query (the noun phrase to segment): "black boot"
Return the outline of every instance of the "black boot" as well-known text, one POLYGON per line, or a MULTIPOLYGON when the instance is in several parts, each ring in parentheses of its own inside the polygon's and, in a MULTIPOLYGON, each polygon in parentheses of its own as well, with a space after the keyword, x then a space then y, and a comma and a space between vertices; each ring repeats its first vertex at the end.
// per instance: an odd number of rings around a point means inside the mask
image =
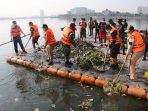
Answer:
POLYGON ((52 61, 47 64, 49 65, 53 65, 53 61, 52 61))
POLYGON ((115 64, 111 64, 110 67, 113 68, 115 64))
POLYGON ((24 49, 23 52, 24 53, 26 54, 27 53, 24 49))
POLYGON ((67 62, 66 60, 65 65, 72 65, 74 64, 68 61, 67 62))
POLYGON ((114 70, 119 70, 119 68, 118 64, 113 64, 115 65, 111 68, 114 70))
POLYGON ((143 58, 142 61, 146 61, 146 58, 143 58))

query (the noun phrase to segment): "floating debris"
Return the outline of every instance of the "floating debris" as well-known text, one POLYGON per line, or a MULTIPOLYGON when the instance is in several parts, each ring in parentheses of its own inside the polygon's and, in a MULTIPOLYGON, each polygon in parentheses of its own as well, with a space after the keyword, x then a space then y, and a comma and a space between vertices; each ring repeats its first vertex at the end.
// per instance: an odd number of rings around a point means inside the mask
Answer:
MULTIPOLYGON (((76 40, 77 46, 77 48, 74 48, 72 45, 71 50, 71 58, 75 64, 76 63, 77 63, 81 69, 92 69, 92 68, 98 71, 101 70, 102 70, 102 68, 104 64, 104 58, 106 58, 106 63, 110 63, 110 58, 109 54, 105 55, 104 52, 97 48, 92 44, 84 41, 82 41, 79 39, 76 40)), ((56 55, 57 56, 63 57, 61 56, 63 52, 62 45, 60 42, 58 42, 55 49, 56 55)))
POLYGON ((19 102, 19 99, 17 98, 14 99, 15 102, 19 102))
POLYGON ((35 110, 33 111, 39 111, 39 108, 35 108, 35 110))
POLYGON ((107 85, 103 87, 105 94, 106 92, 108 96, 111 96, 115 94, 119 94, 122 90, 122 88, 120 80, 117 81, 112 83, 113 82, 108 83, 107 85))
POLYGON ((20 89, 21 91, 21 93, 25 93, 28 92, 27 87, 25 81, 25 79, 21 79, 17 81, 16 82, 16 88, 20 89))
POLYGON ((57 106, 55 104, 51 104, 51 107, 54 108, 57 106))
POLYGON ((148 71, 144 73, 144 78, 145 76, 146 81, 148 81, 148 71))
POLYGON ((93 104, 93 99, 89 99, 82 101, 82 103, 78 106, 83 110, 87 110, 91 108, 93 104))

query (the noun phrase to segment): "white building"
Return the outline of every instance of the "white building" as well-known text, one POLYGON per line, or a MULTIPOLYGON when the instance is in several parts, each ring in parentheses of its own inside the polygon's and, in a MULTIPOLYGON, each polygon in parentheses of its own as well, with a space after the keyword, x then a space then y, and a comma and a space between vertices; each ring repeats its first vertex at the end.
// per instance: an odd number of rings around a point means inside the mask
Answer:
POLYGON ((108 9, 107 9, 101 12, 103 13, 101 14, 108 15, 112 12, 108 9))
POLYGON ((68 14, 73 15, 80 15, 84 14, 95 13, 95 10, 88 9, 85 7, 76 7, 78 8, 69 9, 71 10, 67 12, 68 14))
POLYGON ((137 8, 138 14, 148 14, 148 7, 141 6, 137 8))

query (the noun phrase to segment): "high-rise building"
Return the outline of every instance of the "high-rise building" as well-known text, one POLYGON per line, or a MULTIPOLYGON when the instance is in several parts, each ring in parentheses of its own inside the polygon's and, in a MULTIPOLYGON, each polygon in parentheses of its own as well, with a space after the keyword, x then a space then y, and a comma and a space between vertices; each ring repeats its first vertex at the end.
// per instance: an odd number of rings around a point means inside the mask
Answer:
POLYGON ((148 14, 148 7, 141 6, 137 8, 138 14, 146 14, 144 15, 148 14))

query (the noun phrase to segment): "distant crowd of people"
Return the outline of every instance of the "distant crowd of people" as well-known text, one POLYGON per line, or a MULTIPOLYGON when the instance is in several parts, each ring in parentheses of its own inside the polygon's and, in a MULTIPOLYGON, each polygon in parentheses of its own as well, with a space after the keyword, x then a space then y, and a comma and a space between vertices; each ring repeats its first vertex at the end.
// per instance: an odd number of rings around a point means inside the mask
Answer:
MULTIPOLYGON (((71 43, 76 49, 78 42, 76 45, 75 41, 76 35, 76 30, 77 32, 76 26, 79 27, 80 34, 80 40, 85 41, 87 37, 87 26, 88 28, 89 35, 89 39, 94 39, 94 43, 97 43, 101 45, 99 46, 104 46, 108 47, 109 45, 110 55, 112 59, 112 64, 109 66, 114 70, 119 70, 118 61, 117 57, 120 52, 120 50, 122 50, 122 54, 125 55, 125 63, 127 60, 129 55, 131 54, 130 61, 129 60, 130 65, 130 69, 129 73, 131 81, 136 79, 136 68, 135 70, 136 63, 139 58, 143 56, 143 60, 145 61, 146 60, 146 56, 148 49, 148 31, 145 31, 145 35, 141 36, 140 32, 136 30, 133 26, 128 26, 126 19, 118 19, 117 24, 111 19, 109 19, 107 23, 104 17, 100 22, 99 22, 91 17, 90 18, 87 24, 85 17, 80 19, 82 20, 77 24, 77 22, 76 18, 73 18, 72 21, 69 26, 68 26, 61 28, 62 32, 61 33, 61 41, 65 58, 65 63, 66 65, 70 65, 74 64, 68 60, 70 60, 70 56, 71 48, 70 49, 71 43), (98 38, 99 42, 96 42, 98 38), (94 35, 94 31, 95 29, 95 33, 94 35)), ((48 55, 47 61, 49 61, 49 65, 53 65, 53 51, 56 44, 56 40, 53 32, 51 28, 49 28, 47 24, 43 24, 42 26, 44 33, 45 31, 44 37, 45 41, 44 48, 46 51, 48 55)), ((27 53, 21 39, 21 33, 25 35, 23 31, 21 29, 19 25, 17 25, 16 21, 12 21, 11 33, 12 39, 14 43, 14 47, 16 55, 18 55, 18 48, 17 44, 19 43, 19 44, 21 48, 24 53, 27 53)), ((39 40, 40 34, 37 25, 33 24, 33 22, 29 22, 30 32, 30 40, 32 37, 32 44, 34 49, 38 47, 39 47, 38 38, 39 40)))

